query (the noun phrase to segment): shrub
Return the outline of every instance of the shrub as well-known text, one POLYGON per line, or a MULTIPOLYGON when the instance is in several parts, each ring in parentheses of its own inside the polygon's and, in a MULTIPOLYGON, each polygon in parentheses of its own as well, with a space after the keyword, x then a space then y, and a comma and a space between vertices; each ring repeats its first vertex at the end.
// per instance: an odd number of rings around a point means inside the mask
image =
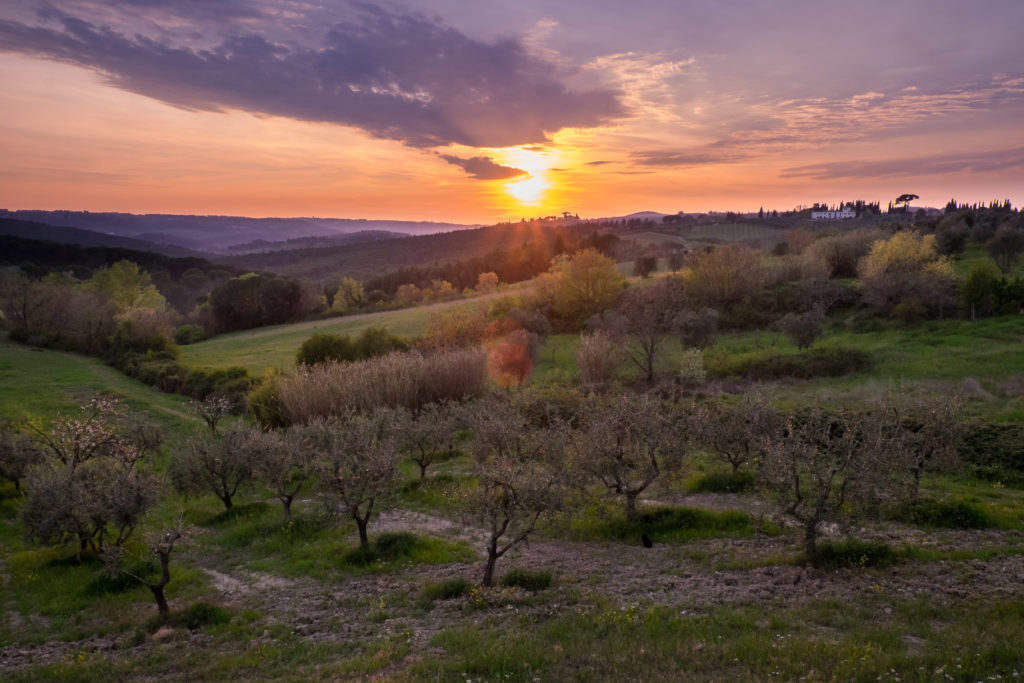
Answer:
POLYGON ((720 354, 705 359, 708 375, 717 379, 732 377, 753 380, 768 380, 788 378, 808 379, 816 377, 831 377, 869 370, 873 364, 870 355, 861 350, 835 347, 837 348, 814 349, 801 354, 760 353, 755 355, 731 356, 720 354))
POLYGON ((576 354, 576 359, 582 384, 600 386, 609 384, 615 379, 618 367, 624 358, 624 351, 621 346, 604 332, 599 331, 592 334, 585 334, 581 336, 581 341, 576 354))
POLYGON ((991 481, 999 481, 1005 484, 1024 485, 1024 425, 1016 423, 1000 423, 981 421, 967 422, 957 453, 964 464, 978 477, 991 481))
POLYGON ((447 600, 463 596, 469 593, 473 585, 470 581, 464 578, 456 578, 428 584, 424 588, 422 596, 422 601, 428 605, 433 602, 439 600, 447 600))
POLYGON ((379 535, 374 544, 381 559, 391 561, 405 558, 409 556, 419 543, 419 539, 413 534, 405 532, 388 532, 379 535))
POLYGON ((828 542, 818 544, 815 562, 815 566, 826 569, 839 569, 846 568, 853 569, 869 567, 885 567, 891 565, 896 559, 896 552, 889 546, 883 542, 877 541, 864 541, 852 539, 836 543, 828 542))
POLYGON ((754 475, 749 472, 739 471, 741 472, 719 472, 706 474, 689 483, 686 487, 688 491, 695 493, 742 493, 753 489, 754 483, 754 475))
POLYGON ((202 325, 190 324, 185 324, 177 328, 174 335, 174 342, 180 345, 186 345, 198 342, 206 338, 206 330, 202 325))
POLYGON ((215 605, 202 601, 193 604, 181 612, 168 615, 160 615, 148 621, 148 629, 151 633, 163 626, 169 626, 197 630, 205 626, 226 624, 231 618, 229 611, 215 605))
POLYGON ((920 526, 959 529, 981 529, 995 527, 996 523, 984 510, 963 500, 938 501, 929 499, 922 499, 906 502, 896 511, 895 520, 920 526))
POLYGON ((482 393, 486 379, 486 355, 478 349, 451 351, 429 355, 396 352, 376 358, 346 364, 330 363, 298 369, 295 374, 276 377, 272 386, 262 390, 256 397, 250 396, 250 406, 256 404, 265 417, 289 424, 305 423, 314 418, 345 414, 353 410, 367 412, 379 407, 401 407, 417 409, 428 404, 449 400, 459 400, 482 393))
POLYGON ((547 571, 532 571, 521 569, 514 569, 505 574, 500 581, 501 585, 509 587, 518 587, 531 592, 541 591, 547 589, 552 584, 553 580, 551 572, 547 571))

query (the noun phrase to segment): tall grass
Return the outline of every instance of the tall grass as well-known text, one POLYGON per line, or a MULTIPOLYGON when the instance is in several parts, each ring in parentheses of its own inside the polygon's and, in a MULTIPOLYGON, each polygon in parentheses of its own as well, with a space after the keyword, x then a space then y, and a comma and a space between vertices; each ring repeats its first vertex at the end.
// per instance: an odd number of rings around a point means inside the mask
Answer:
POLYGON ((304 423, 315 417, 337 416, 353 410, 364 412, 380 407, 401 407, 415 409, 432 402, 461 399, 482 393, 486 380, 486 354, 479 350, 457 350, 430 355, 415 353, 393 353, 381 357, 353 363, 329 363, 297 370, 295 374, 278 377, 276 381, 276 396, 285 421, 293 424, 304 423))

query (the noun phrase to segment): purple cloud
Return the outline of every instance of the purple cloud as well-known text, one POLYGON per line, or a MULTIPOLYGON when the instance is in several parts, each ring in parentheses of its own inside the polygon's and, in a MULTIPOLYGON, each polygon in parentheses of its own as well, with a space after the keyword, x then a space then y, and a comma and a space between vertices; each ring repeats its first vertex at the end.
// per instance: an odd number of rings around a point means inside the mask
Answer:
MULTIPOLYGON (((332 25, 317 47, 271 41, 259 33, 237 33, 206 49, 125 33, 52 9, 45 14, 48 22, 38 26, 15 21, 0 21, 0 51, 25 54, 90 68, 102 74, 110 85, 188 109, 215 111, 230 109, 357 127, 379 138, 397 140, 417 148, 457 144, 478 147, 499 147, 547 141, 549 134, 566 127, 597 127, 625 114, 616 92, 605 88, 572 93, 564 84, 556 67, 528 53, 518 41, 506 39, 490 43, 477 41, 442 23, 417 15, 396 13, 360 2, 354 19, 332 25)), ((152 6, 152 0, 118 0, 138 6, 152 6)), ((197 13, 199 5, 185 4, 197 13)))
POLYGON ((780 175, 787 178, 810 178, 818 180, 826 180, 842 178, 865 178, 899 176, 915 176, 958 173, 982 173, 1015 169, 1024 169, 1024 146, 1010 149, 963 154, 955 154, 902 159, 890 159, 878 161, 844 161, 814 164, 784 169, 780 175))
POLYGON ((529 175, 529 173, 523 170, 497 164, 490 157, 478 156, 467 158, 462 158, 451 155, 441 154, 441 158, 451 164, 458 166, 474 178, 485 180, 495 180, 506 179, 529 175))

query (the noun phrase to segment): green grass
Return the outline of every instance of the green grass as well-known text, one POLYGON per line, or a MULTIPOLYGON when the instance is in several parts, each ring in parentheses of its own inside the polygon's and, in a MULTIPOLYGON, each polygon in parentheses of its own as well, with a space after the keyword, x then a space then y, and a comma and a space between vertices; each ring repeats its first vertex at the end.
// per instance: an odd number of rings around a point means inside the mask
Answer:
POLYGON ((752 521, 746 514, 738 511, 715 511, 693 508, 658 508, 642 509, 637 521, 629 521, 620 510, 615 510, 605 506, 590 506, 569 520, 566 534, 575 540, 612 540, 638 545, 645 534, 655 543, 680 543, 701 539, 724 537, 751 537, 755 530, 752 521))
POLYGON ((485 307, 491 298, 507 295, 507 290, 492 295, 404 309, 359 314, 334 318, 261 328, 222 335, 194 344, 181 347, 180 362, 186 366, 210 368, 244 366, 252 376, 260 377, 268 367, 283 370, 294 368, 296 354, 300 346, 315 333, 323 333, 356 336, 368 327, 384 326, 391 334, 403 337, 415 337, 426 331, 432 315, 444 315, 456 309, 485 307))
POLYGON ((185 397, 160 393, 104 364, 96 359, 76 354, 45 350, 36 350, 0 339, 0 414, 16 420, 37 419, 47 424, 57 412, 73 412, 98 392, 112 392, 121 397, 132 411, 160 425, 167 439, 174 440, 192 432, 202 425, 202 421, 189 413, 185 397))

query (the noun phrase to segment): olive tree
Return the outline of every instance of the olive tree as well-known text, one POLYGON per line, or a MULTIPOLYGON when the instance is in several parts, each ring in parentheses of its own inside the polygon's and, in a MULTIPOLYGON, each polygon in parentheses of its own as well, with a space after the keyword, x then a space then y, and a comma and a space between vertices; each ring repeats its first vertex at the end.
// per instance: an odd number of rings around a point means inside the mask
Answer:
POLYGON ((570 440, 574 468, 600 483, 611 494, 621 499, 627 517, 631 522, 639 518, 637 503, 639 496, 665 472, 677 468, 681 463, 685 450, 682 439, 667 415, 664 406, 659 402, 646 396, 618 395, 590 405, 580 419, 580 426, 571 433, 570 440))
POLYGON ((212 492, 224 505, 226 510, 232 509, 235 496, 241 488, 252 481, 256 451, 263 446, 263 435, 258 429, 238 424, 228 429, 191 439, 182 450, 173 454, 168 471, 174 487, 182 493, 212 492))
POLYGON ((16 431, 9 421, 0 421, 0 479, 4 479, 13 483, 16 491, 21 491, 21 483, 30 465, 38 460, 40 455, 35 443, 29 435, 16 431))
POLYGON ((315 419, 305 426, 295 428, 297 436, 313 454, 313 467, 318 479, 319 490, 333 510, 337 510, 356 522, 361 547, 369 547, 367 527, 375 508, 396 492, 399 480, 399 453, 392 432, 392 415, 390 410, 379 410, 367 415, 353 414, 325 419, 315 419))
POLYGON ((267 433, 260 435, 258 447, 251 449, 254 476, 274 491, 282 505, 284 522, 291 521, 291 505, 313 473, 313 452, 296 432, 293 430, 285 434, 267 433))
POLYGON ((428 467, 453 450, 452 438, 458 426, 459 412, 451 402, 429 404, 415 413, 404 410, 396 412, 394 430, 400 448, 419 467, 420 479, 425 479, 428 467))
POLYGON ((890 457, 903 464, 903 473, 907 481, 908 495, 912 500, 918 497, 921 479, 924 473, 932 469, 950 469, 957 465, 959 444, 963 430, 959 419, 961 406, 959 397, 954 395, 915 399, 892 397, 887 401, 887 408, 893 415, 888 446, 890 457))
POLYGON ((758 483, 776 495, 785 512, 800 522, 804 531, 804 549, 807 560, 813 564, 818 560, 817 548, 818 526, 825 521, 866 514, 876 509, 881 502, 898 498, 900 494, 899 462, 887 456, 884 422, 878 415, 848 412, 829 414, 816 410, 799 418, 791 417, 785 427, 776 434, 765 439, 764 453, 760 460, 758 483))
POLYGON ((102 551, 108 546, 121 547, 132 534, 142 517, 158 500, 159 482, 155 475, 140 466, 140 462, 159 448, 161 443, 160 433, 154 426, 132 422, 120 401, 107 397, 95 397, 74 416, 58 415, 50 429, 32 426, 32 435, 36 443, 38 460, 27 468, 25 478, 27 497, 21 512, 21 520, 29 536, 43 543, 59 543, 76 538, 80 550, 102 551))
POLYGON ((719 400, 711 400, 699 406, 690 417, 690 431, 694 444, 730 465, 734 474, 743 466, 758 458, 763 452, 766 440, 775 435, 782 426, 781 417, 759 396, 744 396, 737 402, 727 402, 719 400))
POLYGON ((465 517, 484 523, 487 534, 487 558, 482 579, 484 587, 492 584, 496 562, 511 549, 527 539, 542 519, 560 509, 565 499, 566 466, 565 459, 565 431, 558 425, 532 426, 518 407, 509 401, 492 399, 478 401, 468 409, 474 436, 472 451, 476 486, 460 500, 465 517))

